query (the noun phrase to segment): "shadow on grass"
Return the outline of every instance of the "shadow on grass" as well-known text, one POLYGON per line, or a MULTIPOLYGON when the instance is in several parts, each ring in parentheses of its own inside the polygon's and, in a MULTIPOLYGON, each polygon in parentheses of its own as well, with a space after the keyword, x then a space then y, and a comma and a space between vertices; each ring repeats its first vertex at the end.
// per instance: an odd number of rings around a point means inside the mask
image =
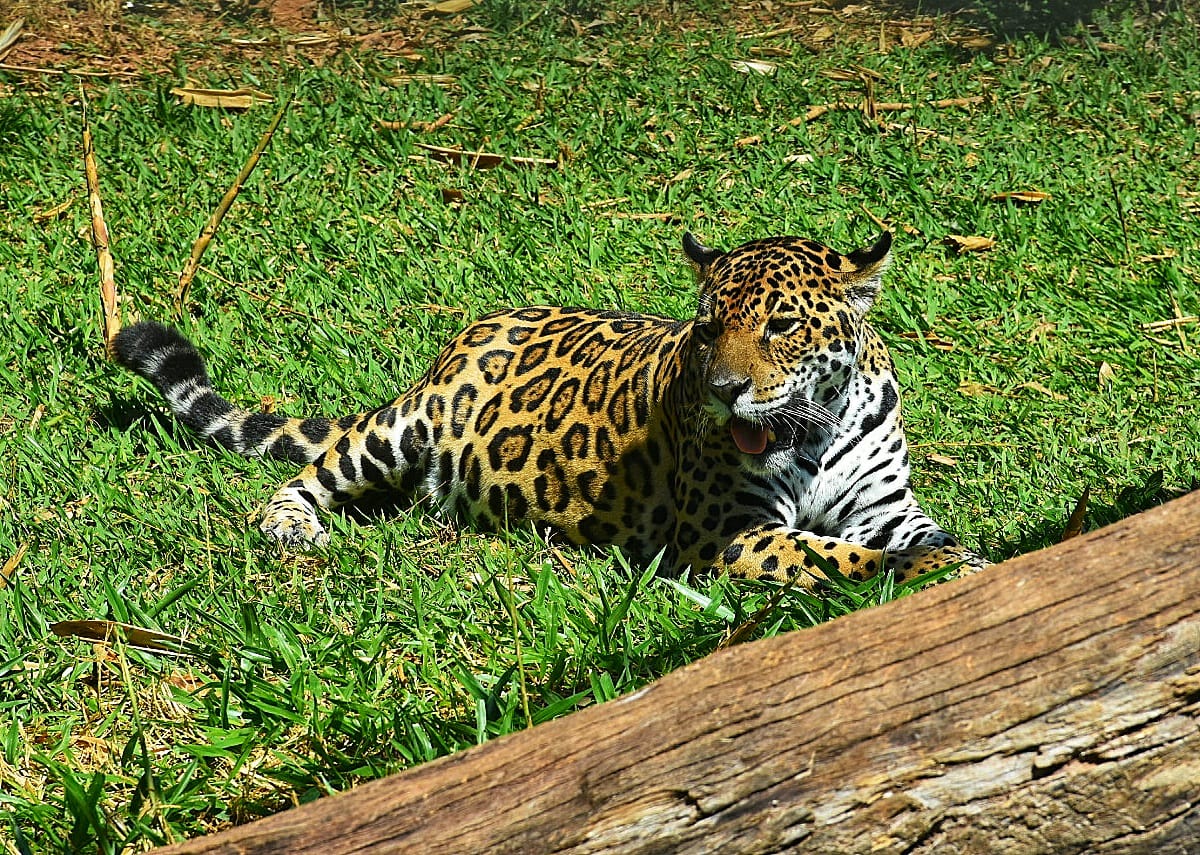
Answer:
POLYGON ((1166 11, 1179 5, 1168 0, 1150 0, 1138 3, 1128 2, 1114 3, 1103 0, 980 0, 974 3, 965 3, 960 0, 896 0, 894 5, 908 12, 929 15, 946 15, 967 24, 990 31, 999 37, 1007 39, 1033 36, 1054 38, 1067 34, 1078 25, 1091 23, 1097 10, 1133 6, 1149 11, 1166 11))
MULTIPOLYGON (((1144 483, 1129 485, 1121 489, 1111 502, 1103 503, 1094 501, 1090 502, 1085 517, 1083 532, 1087 533, 1102 528, 1180 497, 1200 487, 1200 482, 1194 482, 1187 488, 1170 488, 1163 485, 1164 473, 1160 470, 1150 475, 1144 483)), ((1061 542, 1068 523, 1069 510, 1061 518, 1046 520, 1022 533, 1015 539, 1005 538, 987 551, 997 559, 1010 557, 1049 547, 1061 542)))

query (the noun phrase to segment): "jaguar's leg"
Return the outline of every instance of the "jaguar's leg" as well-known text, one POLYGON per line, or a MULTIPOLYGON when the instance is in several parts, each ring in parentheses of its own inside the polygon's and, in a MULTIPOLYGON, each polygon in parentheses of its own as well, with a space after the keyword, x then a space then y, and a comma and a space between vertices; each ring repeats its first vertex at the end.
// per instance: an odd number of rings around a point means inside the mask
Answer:
POLYGON ((327 545, 328 535, 318 516, 317 509, 333 510, 373 490, 411 489, 422 479, 430 441, 430 430, 422 419, 401 417, 397 406, 388 406, 366 415, 318 458, 281 486, 265 506, 259 530, 284 547, 301 548, 327 545))
POLYGON ((828 581, 823 565, 855 581, 867 580, 882 571, 892 572, 896 581, 906 581, 929 571, 968 560, 973 555, 958 545, 923 546, 897 551, 870 548, 844 539, 828 537, 782 525, 764 524, 742 532, 733 538, 711 566, 717 572, 724 570, 736 577, 787 582, 794 580, 797 587, 812 591, 820 590, 828 581))

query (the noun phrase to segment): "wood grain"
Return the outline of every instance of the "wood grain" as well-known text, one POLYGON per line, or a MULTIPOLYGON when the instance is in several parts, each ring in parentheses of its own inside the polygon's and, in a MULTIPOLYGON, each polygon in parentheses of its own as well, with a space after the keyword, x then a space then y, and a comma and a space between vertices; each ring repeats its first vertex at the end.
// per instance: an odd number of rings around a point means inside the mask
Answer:
POLYGON ((249 825, 161 850, 165 853, 604 852, 762 853, 788 851, 854 853, 1200 852, 1200 492, 1113 526, 878 608, 807 630, 722 651, 623 698, 249 825))

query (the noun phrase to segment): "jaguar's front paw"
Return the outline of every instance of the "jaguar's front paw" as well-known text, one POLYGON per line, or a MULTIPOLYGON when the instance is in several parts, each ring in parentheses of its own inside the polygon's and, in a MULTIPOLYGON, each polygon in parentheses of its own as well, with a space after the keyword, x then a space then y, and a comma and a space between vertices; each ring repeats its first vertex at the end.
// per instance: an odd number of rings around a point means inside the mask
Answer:
POLYGON ((329 536, 311 508, 276 507, 268 509, 260 524, 260 530, 269 538, 284 548, 302 550, 326 547, 329 543, 329 536))

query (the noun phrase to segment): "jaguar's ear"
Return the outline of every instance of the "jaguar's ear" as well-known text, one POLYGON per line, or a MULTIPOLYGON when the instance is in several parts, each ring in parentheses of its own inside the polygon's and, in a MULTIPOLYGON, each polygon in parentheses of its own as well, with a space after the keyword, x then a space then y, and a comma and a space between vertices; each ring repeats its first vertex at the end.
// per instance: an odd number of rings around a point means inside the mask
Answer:
POLYGON ((723 252, 703 245, 694 237, 690 231, 685 231, 682 240, 683 248, 689 260, 694 267, 699 277, 703 277, 711 265, 723 252))
POLYGON ((853 306, 863 313, 867 312, 873 304, 880 290, 882 275, 890 262, 890 250, 892 243, 892 234, 886 230, 872 246, 849 253, 846 258, 851 264, 851 270, 843 275, 843 282, 847 297, 853 306))

